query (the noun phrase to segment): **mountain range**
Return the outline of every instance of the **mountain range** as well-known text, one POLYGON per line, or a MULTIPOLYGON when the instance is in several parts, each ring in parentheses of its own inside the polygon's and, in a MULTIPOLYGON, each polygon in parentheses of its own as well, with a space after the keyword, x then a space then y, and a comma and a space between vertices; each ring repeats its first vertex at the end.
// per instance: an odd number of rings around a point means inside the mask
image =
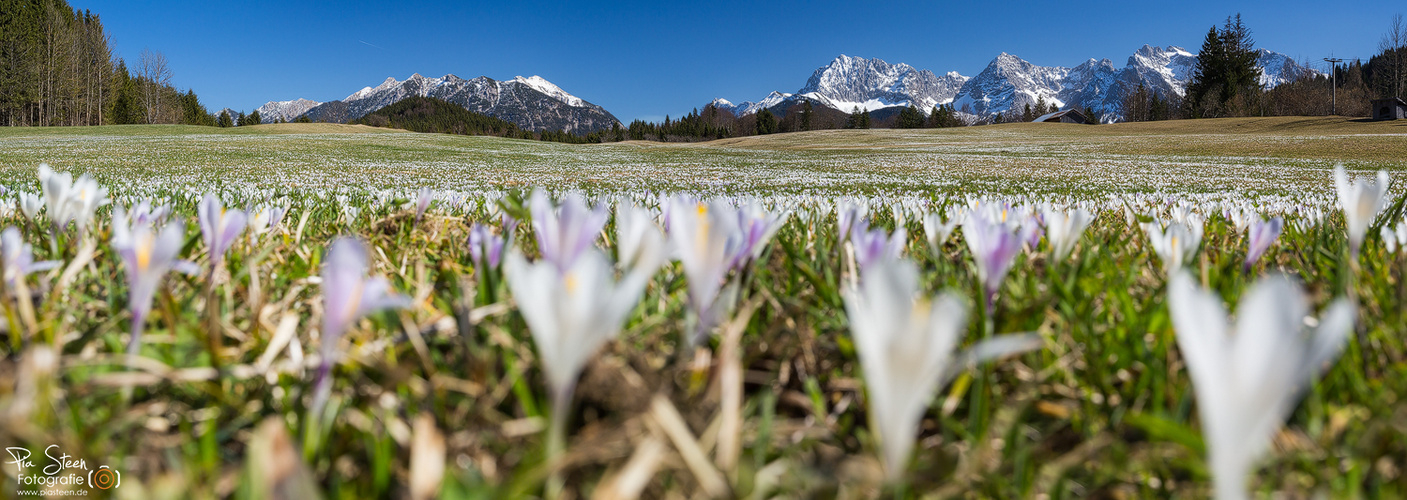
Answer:
MULTIPOLYGON (((742 115, 793 103, 804 99, 845 112, 861 109, 873 112, 913 105, 926 113, 936 104, 951 104, 956 110, 978 118, 1019 110, 1042 101, 1066 108, 1071 107, 1090 108, 1106 122, 1120 121, 1124 115, 1123 100, 1141 85, 1157 95, 1182 97, 1197 56, 1178 46, 1162 48, 1144 44, 1120 69, 1107 59, 1090 59, 1075 67, 1039 66, 1007 53, 1000 54, 975 76, 969 78, 954 71, 939 75, 927 70, 919 70, 907 64, 891 64, 882 60, 842 55, 815 71, 802 88, 793 93, 773 92, 761 100, 733 103, 720 97, 709 104, 742 115)), ((1262 87, 1269 88, 1284 83, 1309 70, 1286 55, 1260 48, 1257 52, 1262 87)))
POLYGON ((344 123, 363 116, 410 96, 432 97, 457 104, 469 110, 512 122, 525 130, 538 131, 558 130, 582 134, 607 129, 620 122, 603 108, 575 96, 539 76, 525 77, 519 76, 509 80, 499 81, 483 76, 467 80, 451 74, 436 78, 428 78, 416 73, 401 82, 390 76, 375 87, 365 87, 341 100, 320 103, 305 99, 269 102, 259 108, 261 119, 268 122, 280 117, 289 122, 303 115, 313 121, 344 123))
MULTIPOLYGON (((1104 123, 1123 120, 1123 101, 1140 86, 1161 97, 1183 96, 1198 56, 1180 47, 1142 46, 1119 68, 1109 59, 1090 59, 1074 67, 1040 66, 1003 52, 972 78, 953 71, 940 74, 901 63, 892 64, 880 59, 841 55, 813 72, 801 88, 791 93, 775 91, 759 100, 735 103, 719 97, 709 104, 742 116, 767 109, 779 115, 804 100, 847 113, 860 108, 886 117, 911 104, 926 113, 938 104, 948 104, 967 116, 978 120, 1043 102, 1065 108, 1090 108, 1104 123)), ((469 110, 506 120, 530 131, 559 130, 581 134, 608 129, 620 122, 607 110, 571 94, 537 75, 500 81, 483 76, 467 80, 451 74, 434 79, 415 74, 403 81, 388 77, 378 85, 365 87, 338 101, 321 102, 304 99, 269 102, 257 109, 264 123, 306 117, 311 120, 344 123, 366 115, 409 96, 433 97, 457 104, 469 110)), ((1259 48, 1256 61, 1262 72, 1259 83, 1268 89, 1311 71, 1283 54, 1259 48)))

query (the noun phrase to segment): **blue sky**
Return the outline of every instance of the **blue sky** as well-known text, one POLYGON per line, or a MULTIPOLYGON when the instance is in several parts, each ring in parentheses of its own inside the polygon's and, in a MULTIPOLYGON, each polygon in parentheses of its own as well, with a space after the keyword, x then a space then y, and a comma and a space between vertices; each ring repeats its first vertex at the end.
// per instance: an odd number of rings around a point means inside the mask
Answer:
POLYGON ((599 2, 541 3, 511 0, 479 3, 412 1, 347 2, 253 1, 230 2, 70 0, 72 5, 99 13, 121 57, 134 61, 145 46, 167 55, 178 87, 194 89, 209 109, 252 110, 267 101, 306 98, 322 101, 338 99, 391 76, 401 80, 414 73, 502 79, 538 74, 577 96, 602 106, 624 121, 677 116, 720 96, 736 101, 757 100, 773 90, 791 92, 802 86, 813 71, 840 54, 879 58, 941 73, 954 70, 971 77, 1002 51, 1038 64, 1073 66, 1091 57, 1112 59, 1118 67, 1142 44, 1183 46, 1195 52, 1209 27, 1240 11, 1259 46, 1316 62, 1330 55, 1366 58, 1373 55, 1393 13, 1407 14, 1407 3, 1396 1, 1356 2, 1239 2, 1188 0, 1173 2, 793 2, 599 2))

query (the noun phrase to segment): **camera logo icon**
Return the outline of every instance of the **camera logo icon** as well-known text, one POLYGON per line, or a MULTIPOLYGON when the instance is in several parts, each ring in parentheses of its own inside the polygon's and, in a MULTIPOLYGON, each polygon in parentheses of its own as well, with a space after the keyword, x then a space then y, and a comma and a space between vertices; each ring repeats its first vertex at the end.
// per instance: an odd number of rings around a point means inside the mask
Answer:
POLYGON ((120 486, 120 472, 105 465, 100 466, 100 467, 89 472, 89 484, 93 487, 104 490, 120 486))

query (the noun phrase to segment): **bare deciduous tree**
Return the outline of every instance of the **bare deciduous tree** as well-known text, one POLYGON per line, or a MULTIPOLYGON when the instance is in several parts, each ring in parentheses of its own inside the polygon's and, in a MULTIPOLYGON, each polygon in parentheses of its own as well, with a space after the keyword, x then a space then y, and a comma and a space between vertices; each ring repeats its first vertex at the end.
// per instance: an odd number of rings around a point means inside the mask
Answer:
POLYGON ((165 87, 169 86, 172 75, 167 60, 162 52, 144 49, 140 55, 139 68, 138 74, 141 79, 143 102, 146 114, 146 123, 156 123, 160 116, 161 110, 161 96, 165 87))
POLYGON ((1404 84, 1404 69, 1403 52, 1407 52, 1407 25, 1404 21, 1402 14, 1397 14, 1392 19, 1389 31, 1384 35, 1379 44, 1379 48, 1385 55, 1384 60, 1388 66, 1387 73, 1391 75, 1389 84, 1385 91, 1396 97, 1402 97, 1404 84))

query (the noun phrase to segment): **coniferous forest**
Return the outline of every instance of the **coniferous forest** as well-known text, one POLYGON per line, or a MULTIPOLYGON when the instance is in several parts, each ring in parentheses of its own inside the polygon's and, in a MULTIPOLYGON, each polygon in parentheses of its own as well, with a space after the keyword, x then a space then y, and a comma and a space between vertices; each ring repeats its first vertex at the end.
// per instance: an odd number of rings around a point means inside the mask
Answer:
POLYGON ((167 59, 158 51, 146 48, 137 61, 127 61, 114 56, 114 42, 105 31, 99 13, 72 8, 65 0, 0 0, 0 124, 10 126, 58 126, 149 123, 214 125, 214 118, 201 104, 193 90, 180 91, 173 85, 173 72, 167 59))

